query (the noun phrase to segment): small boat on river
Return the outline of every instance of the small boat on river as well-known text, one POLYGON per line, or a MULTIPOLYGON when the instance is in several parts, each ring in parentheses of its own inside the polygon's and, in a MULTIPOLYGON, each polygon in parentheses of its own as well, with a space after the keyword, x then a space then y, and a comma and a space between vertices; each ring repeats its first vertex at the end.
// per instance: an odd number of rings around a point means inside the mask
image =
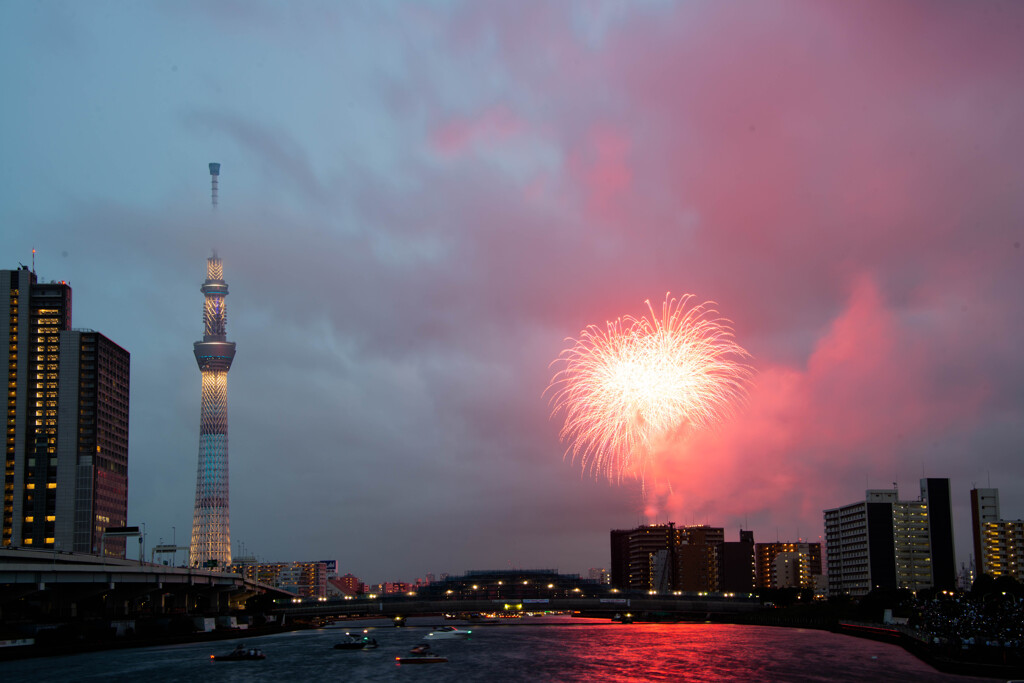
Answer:
POLYGON ((410 650, 410 656, 400 657, 396 657, 396 663, 400 665, 409 664, 421 664, 444 663, 448 662, 447 658, 438 655, 432 652, 428 644, 422 644, 414 647, 410 650))
POLYGON ((354 635, 346 631, 345 637, 342 641, 335 644, 333 649, 346 650, 352 650, 373 649, 378 646, 377 641, 364 635, 354 635))
POLYGON ((256 661, 265 659, 266 655, 259 648, 246 648, 242 645, 238 645, 231 653, 224 655, 210 655, 211 661, 256 661))

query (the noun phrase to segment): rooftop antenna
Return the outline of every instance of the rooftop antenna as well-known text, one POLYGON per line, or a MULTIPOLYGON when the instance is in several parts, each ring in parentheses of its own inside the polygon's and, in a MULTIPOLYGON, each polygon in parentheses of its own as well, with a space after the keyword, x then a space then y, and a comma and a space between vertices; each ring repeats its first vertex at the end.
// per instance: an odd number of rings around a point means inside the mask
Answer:
POLYGON ((212 208, 216 210, 218 203, 218 180, 220 169, 220 163, 212 162, 208 164, 211 177, 211 196, 212 208))
POLYGON ((32 248, 32 272, 35 273, 35 261, 36 249, 32 248))

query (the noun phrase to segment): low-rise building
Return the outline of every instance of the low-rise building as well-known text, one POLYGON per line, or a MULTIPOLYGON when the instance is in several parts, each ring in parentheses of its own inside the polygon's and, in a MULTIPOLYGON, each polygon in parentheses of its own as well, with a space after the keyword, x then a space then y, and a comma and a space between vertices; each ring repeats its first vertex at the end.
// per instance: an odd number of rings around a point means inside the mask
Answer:
POLYGON ((762 588, 790 588, 813 589, 817 581, 815 577, 820 576, 822 572, 821 551, 821 543, 798 542, 787 542, 761 543, 756 544, 757 587, 762 588))

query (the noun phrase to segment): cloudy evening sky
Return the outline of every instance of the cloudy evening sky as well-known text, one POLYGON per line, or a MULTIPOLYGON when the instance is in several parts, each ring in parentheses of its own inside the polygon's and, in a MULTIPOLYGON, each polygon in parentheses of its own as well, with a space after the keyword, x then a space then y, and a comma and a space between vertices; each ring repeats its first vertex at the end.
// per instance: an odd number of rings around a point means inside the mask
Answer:
POLYGON ((201 338, 204 261, 216 247, 230 288, 228 335, 239 347, 229 378, 232 545, 267 561, 337 558, 341 569, 370 582, 511 566, 577 572, 608 565, 608 531, 652 520, 723 525, 728 541, 752 527, 757 541, 820 539, 823 509, 862 500, 866 489, 899 486, 902 499, 916 498, 922 475, 952 479, 958 558, 970 554, 968 493, 972 485, 999 487, 1005 518, 1024 514, 1024 5, 1013 2, 221 2, 7 2, 0 5, 0 269, 35 262, 41 280, 69 280, 74 292, 74 327, 98 329, 132 353, 129 521, 146 524, 150 543, 188 540, 195 487, 201 386, 191 344, 201 338), (638 483, 596 480, 564 455, 545 395, 553 359, 586 325, 644 311, 668 292, 716 301, 757 373, 748 400, 732 420, 659 460, 665 486, 644 499, 638 483), (222 163, 219 211, 211 213, 207 162, 222 163))

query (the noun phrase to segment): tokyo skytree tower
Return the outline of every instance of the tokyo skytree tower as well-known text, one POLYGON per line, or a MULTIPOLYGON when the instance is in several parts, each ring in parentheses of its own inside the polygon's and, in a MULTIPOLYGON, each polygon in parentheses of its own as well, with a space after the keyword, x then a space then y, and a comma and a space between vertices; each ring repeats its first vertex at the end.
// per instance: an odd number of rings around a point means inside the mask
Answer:
MULTIPOLYGON (((207 259, 207 277, 200 290, 205 295, 203 340, 194 344, 194 354, 202 375, 202 396, 196 492, 190 551, 190 566, 224 568, 231 564, 229 515, 227 377, 235 352, 235 343, 226 341, 226 301, 229 286, 223 281, 223 262, 215 253, 207 259)), ((213 205, 217 203, 217 182, 220 164, 210 163, 213 205)))

